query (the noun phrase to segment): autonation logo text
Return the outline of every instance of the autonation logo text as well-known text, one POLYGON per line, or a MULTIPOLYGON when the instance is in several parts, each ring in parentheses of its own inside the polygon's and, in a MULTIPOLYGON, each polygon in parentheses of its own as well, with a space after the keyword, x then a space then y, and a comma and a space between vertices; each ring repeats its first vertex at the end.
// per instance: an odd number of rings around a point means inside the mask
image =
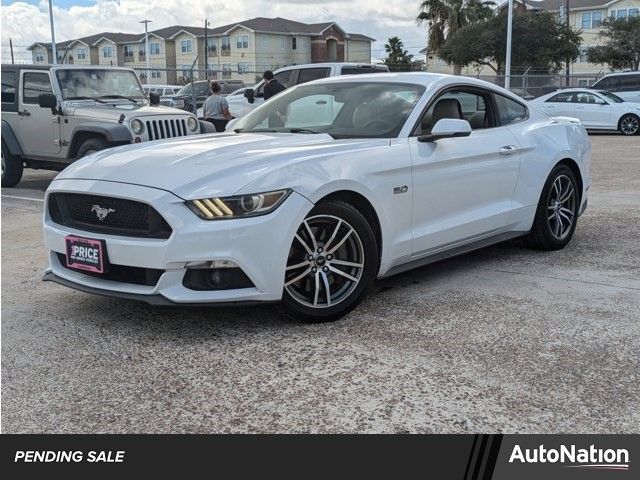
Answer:
POLYGON ((522 463, 562 463, 564 467, 573 468, 584 468, 614 470, 629 470, 629 453, 627 449, 606 449, 596 448, 595 445, 590 445, 589 448, 578 448, 574 445, 567 446, 562 445, 558 448, 547 448, 543 445, 540 445, 536 448, 526 448, 523 450, 520 446, 516 444, 510 456, 509 463, 519 462, 522 463))

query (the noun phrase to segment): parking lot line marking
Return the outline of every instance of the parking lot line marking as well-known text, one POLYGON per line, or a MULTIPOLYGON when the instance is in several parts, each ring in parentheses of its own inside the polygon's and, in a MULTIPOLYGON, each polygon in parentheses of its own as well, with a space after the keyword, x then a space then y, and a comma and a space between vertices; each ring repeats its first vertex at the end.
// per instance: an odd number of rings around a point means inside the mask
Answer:
POLYGON ((33 198, 29 197, 16 196, 8 195, 2 195, 3 198, 7 198, 21 200, 27 200, 39 202, 44 202, 44 199, 33 198))

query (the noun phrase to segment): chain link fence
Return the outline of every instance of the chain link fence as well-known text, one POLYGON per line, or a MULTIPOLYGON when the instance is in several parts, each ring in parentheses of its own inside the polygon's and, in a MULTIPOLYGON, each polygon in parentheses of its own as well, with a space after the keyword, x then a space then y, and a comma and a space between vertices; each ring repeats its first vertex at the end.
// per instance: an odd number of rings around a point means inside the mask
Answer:
MULTIPOLYGON (((588 87, 594 84, 603 74, 575 74, 567 76, 564 74, 543 74, 521 75, 511 75, 509 90, 527 100, 529 100, 563 88, 588 87)), ((506 77, 503 75, 477 75, 473 77, 504 87, 506 77)))

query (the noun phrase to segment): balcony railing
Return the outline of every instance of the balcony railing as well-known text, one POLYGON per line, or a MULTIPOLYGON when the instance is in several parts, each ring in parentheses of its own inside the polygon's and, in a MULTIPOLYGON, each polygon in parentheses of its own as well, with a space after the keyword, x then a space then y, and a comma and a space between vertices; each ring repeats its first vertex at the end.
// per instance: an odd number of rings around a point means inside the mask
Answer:
POLYGON ((221 56, 230 56, 230 46, 228 47, 224 47, 224 45, 221 49, 221 56))
POLYGON ((134 60, 134 55, 132 54, 130 55, 125 55, 124 58, 123 56, 124 62, 133 62, 134 60))

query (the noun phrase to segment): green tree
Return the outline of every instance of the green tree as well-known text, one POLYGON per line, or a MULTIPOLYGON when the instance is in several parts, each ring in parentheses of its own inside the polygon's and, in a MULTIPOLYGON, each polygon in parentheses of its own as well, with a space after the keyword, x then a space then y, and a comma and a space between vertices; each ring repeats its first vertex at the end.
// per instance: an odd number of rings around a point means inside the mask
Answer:
MULTIPOLYGON (((473 22, 489 18, 494 15, 494 11, 491 7, 495 5, 494 1, 474 0, 423 0, 420 5, 417 20, 419 24, 426 24, 428 29, 428 53, 438 53, 448 38, 461 28, 473 22)), ((459 74, 462 67, 454 65, 454 73, 459 74)))
MULTIPOLYGON (((522 68, 532 67, 537 70, 555 72, 560 69, 567 58, 574 60, 578 57, 581 40, 579 32, 557 20, 553 14, 542 12, 524 12, 513 17, 512 65, 522 68)), ((498 15, 488 19, 468 24, 460 29, 448 39, 439 52, 440 57, 449 63, 465 66, 474 64, 488 66, 498 74, 503 74, 506 54, 507 15, 498 15)))
POLYGON ((389 68, 390 71, 412 71, 412 62, 413 55, 409 54, 404 48, 403 42, 397 37, 390 37, 384 47, 388 57, 383 61, 389 68))
POLYGON ((602 22, 602 31, 599 36, 607 41, 604 46, 591 47, 587 51, 587 58, 590 63, 604 63, 609 65, 613 69, 629 69, 637 71, 640 69, 640 16, 625 18, 615 20, 611 19, 607 19, 602 22))

